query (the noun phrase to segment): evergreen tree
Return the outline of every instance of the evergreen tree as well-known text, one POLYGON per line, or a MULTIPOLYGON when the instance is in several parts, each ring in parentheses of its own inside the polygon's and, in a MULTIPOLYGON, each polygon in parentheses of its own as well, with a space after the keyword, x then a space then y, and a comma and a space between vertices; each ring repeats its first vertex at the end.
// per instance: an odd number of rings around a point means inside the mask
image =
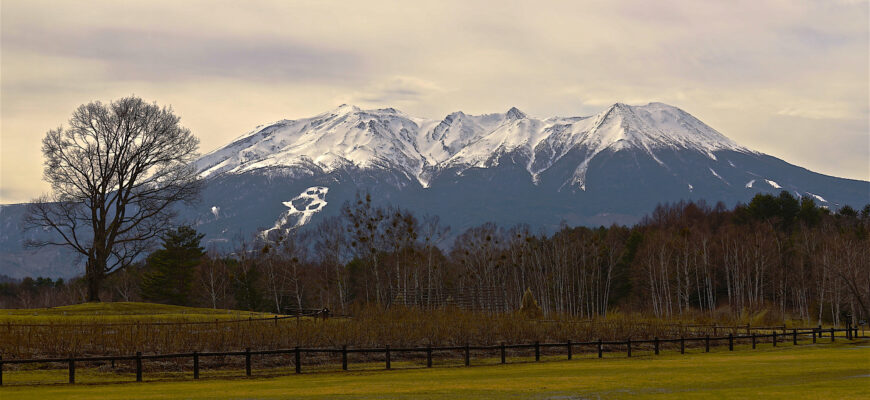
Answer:
POLYGON ((263 298, 260 266, 258 260, 245 259, 241 261, 231 260, 230 265, 232 271, 233 289, 236 302, 236 307, 243 310, 254 311, 262 310, 265 306, 265 302, 263 298))
POLYGON ((162 236, 163 248, 154 252, 148 257, 146 269, 141 286, 142 297, 150 301, 178 305, 187 305, 189 298, 193 279, 194 269, 200 262, 205 253, 199 242, 205 235, 197 233, 195 229, 188 226, 182 226, 162 236))

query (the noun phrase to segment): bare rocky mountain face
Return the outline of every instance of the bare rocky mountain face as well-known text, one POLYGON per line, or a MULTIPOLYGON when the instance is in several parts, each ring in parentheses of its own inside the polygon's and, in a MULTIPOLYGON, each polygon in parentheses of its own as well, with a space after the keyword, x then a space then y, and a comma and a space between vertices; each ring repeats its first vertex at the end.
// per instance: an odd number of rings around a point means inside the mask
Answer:
MULTIPOLYGON (((437 215, 456 232, 491 220, 503 226, 525 223, 535 230, 553 231, 561 225, 633 224, 660 203, 702 199, 711 205, 721 201, 730 207, 759 193, 778 193, 784 189, 797 197, 811 197, 817 204, 836 209, 848 204, 856 208, 870 202, 870 182, 832 177, 816 173, 741 146, 679 108, 660 103, 636 106, 617 103, 595 116, 536 119, 513 107, 505 112, 475 116, 456 111, 441 120, 417 118, 391 108, 368 110, 346 105, 310 118, 280 121, 257 128, 196 161, 207 184, 199 205, 181 210, 182 222, 193 223, 211 245, 228 249, 244 241, 272 237, 316 223, 322 217, 338 214, 343 203, 353 199, 359 190, 371 192, 376 203, 398 205, 419 215, 437 215)), ((27 236, 47 233, 19 231, 23 205, 8 205, 0 207, 0 273, 15 277, 41 275, 67 277, 80 273, 82 267, 69 264, 69 255, 58 249, 27 250, 20 247, 27 236)))

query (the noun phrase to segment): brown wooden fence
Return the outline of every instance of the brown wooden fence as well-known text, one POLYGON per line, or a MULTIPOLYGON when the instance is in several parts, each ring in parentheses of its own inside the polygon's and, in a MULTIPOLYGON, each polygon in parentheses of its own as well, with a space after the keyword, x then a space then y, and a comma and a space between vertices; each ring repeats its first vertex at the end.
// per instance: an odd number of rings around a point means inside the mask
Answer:
POLYGON ((542 349, 548 348, 563 349, 568 360, 572 359, 576 348, 592 349, 593 354, 597 350, 597 357, 602 358, 605 351, 612 352, 614 347, 622 348, 628 357, 632 357, 632 348, 642 344, 652 345, 652 349, 655 355, 660 354, 662 343, 678 343, 681 355, 685 353, 686 345, 694 342, 703 344, 705 352, 710 352, 710 346, 727 344, 729 351, 733 351, 735 343, 742 341, 751 343, 753 350, 760 343, 767 343, 768 338, 772 346, 790 341, 792 345, 797 345, 799 337, 812 336, 812 343, 829 338, 830 342, 836 341, 836 332, 842 332, 848 341, 858 337, 858 327, 824 329, 818 328, 793 329, 789 332, 780 333, 737 335, 715 336, 668 338, 657 338, 642 340, 618 340, 582 342, 506 344, 483 346, 457 346, 392 348, 388 346, 380 348, 302 348, 267 350, 251 350, 223 352, 203 352, 143 355, 140 351, 134 355, 27 359, 4 359, 0 355, 0 385, 3 385, 3 367, 7 364, 66 363, 69 373, 69 383, 75 383, 76 363, 99 362, 134 361, 137 382, 141 382, 143 375, 143 361, 192 358, 193 366, 193 379, 200 379, 200 359, 211 357, 244 357, 246 376, 252 376, 252 357, 267 355, 293 355, 296 374, 302 374, 304 355, 317 354, 340 354, 342 369, 348 370, 348 354, 383 354, 386 369, 391 369, 391 357, 395 355, 410 354, 425 358, 427 367, 431 368, 433 357, 438 356, 445 359, 448 354, 460 352, 464 355, 464 366, 471 366, 471 352, 499 355, 501 364, 505 364, 507 350, 533 350, 535 361, 540 361, 542 349))

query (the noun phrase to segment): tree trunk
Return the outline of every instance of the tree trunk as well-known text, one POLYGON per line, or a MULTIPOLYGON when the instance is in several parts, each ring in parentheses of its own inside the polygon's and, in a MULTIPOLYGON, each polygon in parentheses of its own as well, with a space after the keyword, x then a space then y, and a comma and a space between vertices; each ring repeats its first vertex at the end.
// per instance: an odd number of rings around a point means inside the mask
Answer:
POLYGON ((104 269, 99 266, 97 260, 89 260, 86 264, 86 274, 85 278, 87 283, 87 302, 100 302, 99 293, 103 276, 102 272, 104 269))

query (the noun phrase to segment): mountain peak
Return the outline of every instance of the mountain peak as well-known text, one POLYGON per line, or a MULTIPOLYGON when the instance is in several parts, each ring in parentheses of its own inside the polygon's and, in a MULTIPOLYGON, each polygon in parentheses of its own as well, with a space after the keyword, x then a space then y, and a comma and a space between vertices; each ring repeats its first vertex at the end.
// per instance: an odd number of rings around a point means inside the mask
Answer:
POLYGON ((600 114, 595 130, 599 138, 597 142, 606 147, 611 145, 624 146, 629 145, 649 151, 652 149, 665 147, 691 149, 702 152, 715 159, 713 152, 724 149, 742 151, 748 151, 701 121, 677 107, 659 102, 651 102, 646 105, 631 106, 619 101, 600 114))
POLYGON ((344 104, 342 104, 330 111, 329 113, 341 115, 341 114, 345 114, 357 112, 361 111, 362 110, 358 107, 354 105, 344 104))
POLYGON ((673 112, 679 112, 683 113, 685 112, 678 107, 661 102, 650 102, 645 105, 632 105, 621 102, 616 102, 607 109, 610 110, 618 110, 622 111, 633 112, 641 110, 651 111, 658 110, 663 111, 665 110, 673 112))
POLYGON ((389 108, 383 108, 375 110, 384 113, 397 115, 400 114, 404 114, 403 112, 392 107, 387 107, 389 108))
POLYGON ((645 106, 648 107, 668 108, 671 109, 678 109, 680 108, 661 102, 650 102, 645 106))
POLYGON ((527 115, 515 107, 511 107, 505 114, 507 118, 513 120, 522 119, 527 117, 527 115))
POLYGON ((616 102, 609 107, 608 110, 623 110, 623 111, 627 110, 631 110, 633 107, 627 104, 620 102, 616 102))

